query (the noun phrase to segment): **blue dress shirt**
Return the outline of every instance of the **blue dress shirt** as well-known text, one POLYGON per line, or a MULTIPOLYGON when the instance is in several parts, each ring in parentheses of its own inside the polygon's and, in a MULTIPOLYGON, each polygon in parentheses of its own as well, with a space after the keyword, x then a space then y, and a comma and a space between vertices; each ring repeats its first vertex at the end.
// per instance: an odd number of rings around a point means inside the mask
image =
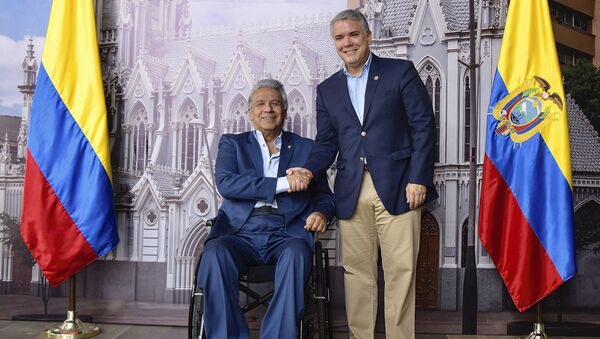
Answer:
MULTIPOLYGON (((277 177, 280 157, 280 151, 271 155, 267 144, 261 132, 257 130, 252 130, 253 133, 260 147, 262 159, 264 176, 273 178, 277 177)), ((286 177, 281 177, 277 179, 276 194, 287 192, 289 188, 289 184, 286 177)), ((277 200, 275 199, 272 204, 265 201, 257 201, 255 208, 263 206, 270 206, 277 207, 277 200)), ((276 148, 281 149, 282 141, 282 132, 276 138, 274 144, 276 148)))
POLYGON ((353 107, 362 126, 364 120, 364 116, 365 96, 368 77, 370 64, 372 57, 370 52, 369 56, 366 62, 363 66, 361 74, 354 76, 349 73, 345 64, 343 67, 343 71, 347 78, 347 82, 349 94, 353 107))

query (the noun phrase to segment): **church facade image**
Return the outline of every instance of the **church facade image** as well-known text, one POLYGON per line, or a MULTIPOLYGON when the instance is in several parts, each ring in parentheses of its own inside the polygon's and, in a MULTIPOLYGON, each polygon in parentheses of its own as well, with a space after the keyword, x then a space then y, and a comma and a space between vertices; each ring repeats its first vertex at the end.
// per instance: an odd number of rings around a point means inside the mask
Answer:
MULTIPOLYGON (((215 185, 213 170, 220 134, 248 131, 247 105, 250 89, 257 80, 270 76, 284 83, 288 96, 288 117, 283 128, 314 139, 316 86, 342 66, 329 35, 329 21, 334 13, 316 13, 310 17, 289 18, 253 25, 196 29, 188 0, 96 0, 96 11, 109 126, 114 188, 120 243, 112 252, 77 274, 81 291, 78 297, 134 300, 164 303, 187 303, 195 265, 209 231, 206 221, 216 215, 221 199, 215 185)), ((417 306, 424 309, 457 310, 461 308, 464 259, 467 235, 469 185, 480 185, 485 137, 485 113, 501 43, 507 0, 484 1, 479 21, 481 26, 478 126, 469 126, 471 81, 469 74, 468 0, 369 0, 360 8, 369 20, 373 36, 372 51, 380 56, 409 59, 414 63, 430 95, 436 118, 438 137, 435 182, 440 198, 424 207, 417 287, 417 306), (469 136, 476 128, 478 137, 478 178, 469 178, 468 162, 469 136)), ((573 167, 575 212, 598 208, 600 204, 600 139, 574 101, 569 96, 568 105, 573 167)), ((27 123, 37 68, 34 46, 30 44, 23 63, 24 83, 18 88, 24 95, 23 115, 17 140, 0 142, 0 211, 15 217, 20 215, 27 123)), ((593 282, 600 280, 600 257, 582 250, 578 257, 578 274, 563 290, 572 307, 600 307, 600 294, 593 282)), ((476 240, 476 255, 479 289, 479 311, 512 309, 502 282, 486 252, 476 240)), ((0 293, 12 293, 18 285, 35 294, 42 278, 37 267, 18 267, 7 244, 0 244, 0 293)), ((330 252, 334 300, 343 303, 341 267, 335 224, 321 239, 330 252)), ((66 285, 58 292, 67 295, 66 285)))

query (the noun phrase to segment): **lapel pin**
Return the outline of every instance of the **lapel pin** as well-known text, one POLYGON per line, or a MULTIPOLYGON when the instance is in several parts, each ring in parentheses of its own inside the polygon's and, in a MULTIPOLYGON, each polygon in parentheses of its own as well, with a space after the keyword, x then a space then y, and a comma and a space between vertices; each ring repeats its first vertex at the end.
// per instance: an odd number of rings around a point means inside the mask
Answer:
POLYGON ((379 78, 379 76, 377 75, 376 76, 375 74, 374 79, 376 82, 379 78))

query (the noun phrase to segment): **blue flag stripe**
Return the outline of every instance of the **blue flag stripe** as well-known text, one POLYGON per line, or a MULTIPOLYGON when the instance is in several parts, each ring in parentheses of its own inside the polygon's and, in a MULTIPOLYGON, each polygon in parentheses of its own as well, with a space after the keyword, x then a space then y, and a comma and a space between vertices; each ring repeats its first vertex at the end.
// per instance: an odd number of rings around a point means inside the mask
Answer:
POLYGON ((106 255, 118 242, 114 207, 112 203, 112 187, 111 182, 96 154, 81 130, 64 104, 42 64, 39 71, 36 91, 33 100, 32 110, 37 113, 31 115, 29 133, 28 148, 51 186, 69 214, 98 256, 106 255))
MULTIPOLYGON (((515 144, 506 136, 501 136, 496 133, 497 120, 489 114, 487 120, 486 152, 515 196, 523 213, 563 279, 567 280, 575 274, 575 264, 571 255, 574 250, 574 240, 573 227, 564 227, 560 225, 572 225, 572 198, 569 185, 562 174, 554 158, 546 146, 542 137, 538 133, 524 144, 515 144), (562 199, 553 199, 556 197, 566 197, 562 199)), ((490 104, 490 110, 504 97, 508 94, 500 73, 496 71, 490 104)))

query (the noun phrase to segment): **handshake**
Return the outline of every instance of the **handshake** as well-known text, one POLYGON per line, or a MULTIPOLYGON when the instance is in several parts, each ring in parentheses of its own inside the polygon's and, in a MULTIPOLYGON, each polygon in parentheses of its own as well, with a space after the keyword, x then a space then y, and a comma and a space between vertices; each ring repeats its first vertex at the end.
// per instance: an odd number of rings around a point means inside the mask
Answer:
POLYGON ((310 183, 313 178, 313 175, 311 171, 304 168, 297 167, 293 168, 286 169, 286 177, 288 181, 289 187, 288 192, 291 193, 295 192, 304 191, 308 189, 310 183))

